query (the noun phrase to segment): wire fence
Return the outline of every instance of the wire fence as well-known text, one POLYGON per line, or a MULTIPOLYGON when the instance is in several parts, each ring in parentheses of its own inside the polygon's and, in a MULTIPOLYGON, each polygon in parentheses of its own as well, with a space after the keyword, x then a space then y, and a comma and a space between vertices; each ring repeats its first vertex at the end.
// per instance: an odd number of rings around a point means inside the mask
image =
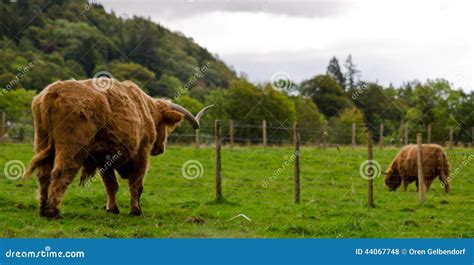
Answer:
MULTIPOLYGON (((467 128, 459 126, 437 126, 430 124, 408 124, 404 123, 397 125, 372 124, 368 126, 364 123, 349 123, 309 125, 305 124, 299 124, 300 139, 301 145, 325 147, 332 147, 342 145, 367 145, 367 134, 370 130, 374 144, 385 146, 401 146, 412 143, 416 143, 416 134, 421 132, 425 143, 434 143, 446 146, 452 146, 469 147, 474 146, 474 127, 467 128)), ((221 125, 222 134, 221 140, 224 145, 238 145, 242 146, 255 145, 264 145, 273 146, 293 144, 293 124, 283 123, 276 121, 268 122, 264 119, 260 122, 241 120, 222 120, 221 125)), ((213 145, 215 141, 215 130, 214 121, 205 118, 201 125, 200 130, 196 131, 185 123, 168 136, 168 145, 195 145, 200 146, 213 145)), ((34 136, 33 123, 32 119, 25 119, 20 122, 10 121, 6 115, 0 111, 0 141, 33 142, 34 136)))
MULTIPOLYGON (((383 124, 369 128, 364 124, 349 123, 333 125, 327 124, 319 126, 299 126, 301 144, 323 147, 332 147, 342 145, 367 145, 367 134, 370 130, 374 144, 385 146, 400 146, 416 143, 416 136, 418 132, 423 134, 424 143, 434 143, 449 147, 449 146, 470 147, 474 146, 474 127, 469 128, 453 127, 438 128, 431 125, 421 125, 411 126, 407 124, 400 124, 396 129, 387 130, 383 124)), ((268 126, 263 120, 261 124, 250 124, 231 120, 226 122, 222 122, 222 133, 221 140, 224 145, 267 145, 272 146, 293 144, 293 125, 283 126, 268 126)), ((213 145, 215 141, 214 131, 214 127, 208 123, 204 123, 198 133, 190 127, 185 125, 168 136, 168 144, 188 145, 193 144, 198 145, 213 145)))

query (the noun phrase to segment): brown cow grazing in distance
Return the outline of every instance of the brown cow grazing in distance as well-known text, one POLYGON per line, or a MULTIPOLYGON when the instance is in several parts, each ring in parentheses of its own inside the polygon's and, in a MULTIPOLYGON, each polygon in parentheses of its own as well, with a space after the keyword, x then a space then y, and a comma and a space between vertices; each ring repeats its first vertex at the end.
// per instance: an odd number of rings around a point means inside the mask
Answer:
POLYGON ((113 79, 99 78, 80 81, 72 80, 55 82, 47 87, 34 98, 32 105, 35 128, 35 154, 26 173, 28 175, 36 170, 39 182, 39 207, 40 215, 52 218, 58 217, 61 202, 65 192, 77 173, 81 170, 81 183, 83 183, 99 169, 107 194, 107 212, 120 213, 115 197, 118 190, 118 183, 115 175, 115 171, 128 181, 131 198, 131 214, 141 215, 140 198, 143 188, 143 182, 150 155, 158 155, 164 152, 167 135, 186 118, 195 129, 199 129, 199 119, 208 107, 200 111, 195 117, 187 110, 166 100, 152 98, 146 94, 134 83, 130 81, 119 82, 113 79))
MULTIPOLYGON (((417 145, 407 145, 402 148, 392 162, 385 174, 385 184, 391 191, 395 191, 403 182, 405 192, 409 183, 415 181, 417 189, 418 191, 417 149, 417 145)), ((422 147, 423 168, 425 183, 428 191, 434 179, 438 176, 443 184, 446 193, 450 192, 449 174, 450 168, 447 156, 441 146, 434 144, 423 144, 422 147)))

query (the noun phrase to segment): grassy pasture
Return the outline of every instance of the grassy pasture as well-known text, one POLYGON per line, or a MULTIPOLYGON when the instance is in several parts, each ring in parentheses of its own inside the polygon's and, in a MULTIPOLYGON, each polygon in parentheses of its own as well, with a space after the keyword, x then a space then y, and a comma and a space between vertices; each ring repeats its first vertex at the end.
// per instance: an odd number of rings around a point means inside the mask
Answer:
MULTIPOLYGON (((367 154, 365 147, 333 149, 324 150, 312 147, 301 147, 301 205, 293 204, 293 165, 291 161, 292 147, 240 147, 230 150, 224 146, 222 155, 223 193, 226 201, 214 202, 214 151, 211 147, 198 149, 193 147, 169 146, 164 155, 152 158, 146 178, 142 199, 143 217, 129 216, 129 196, 125 180, 120 180, 121 187, 118 196, 121 213, 116 215, 105 212, 105 193, 99 177, 87 187, 78 187, 78 177, 69 188, 62 207, 63 219, 50 221, 39 217, 35 198, 37 185, 35 180, 8 180, 3 174, 4 164, 10 160, 22 160, 26 166, 34 152, 30 144, 1 144, 0 151, 0 237, 67 237, 122 238, 161 237, 168 238, 191 237, 277 237, 281 238, 306 237, 340 238, 353 237, 474 237, 474 170, 473 161, 462 164, 469 154, 474 154, 474 149, 457 149, 448 152, 452 170, 460 168, 452 181, 452 194, 445 195, 439 180, 435 180, 424 205, 419 205, 414 183, 410 185, 408 191, 389 192, 384 187, 382 175, 374 180, 375 208, 367 208, 367 181, 359 176, 359 165, 366 160, 367 154), (201 178, 191 180, 182 177, 181 166, 190 159, 200 160, 205 170, 201 178), (246 215, 251 221, 241 217, 232 218, 240 214, 246 215), (263 185, 274 174, 273 180, 263 185)), ((394 148, 374 149, 374 156, 384 171, 398 150, 394 148)))

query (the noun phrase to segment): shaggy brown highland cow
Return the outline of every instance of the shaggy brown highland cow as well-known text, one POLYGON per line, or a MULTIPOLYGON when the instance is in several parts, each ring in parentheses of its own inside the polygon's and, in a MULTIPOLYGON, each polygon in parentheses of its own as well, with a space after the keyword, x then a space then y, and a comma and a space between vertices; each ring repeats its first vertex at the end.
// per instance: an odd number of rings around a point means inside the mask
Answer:
POLYGON ((150 155, 157 155, 164 152, 167 135, 186 117, 195 129, 199 129, 199 119, 208 107, 200 111, 195 117, 187 110, 166 100, 152 98, 143 92, 137 85, 130 81, 120 82, 114 79, 100 78, 80 81, 72 80, 55 82, 47 87, 34 98, 32 105, 35 127, 35 154, 26 173, 28 176, 36 169, 39 182, 39 207, 40 215, 52 218, 58 217, 60 205, 64 194, 77 173, 81 170, 81 183, 83 183, 99 169, 107 195, 107 212, 120 213, 115 197, 119 187, 115 174, 116 170, 122 178, 128 180, 131 199, 131 214, 141 215, 140 199, 143 189, 143 182, 150 155))
MULTIPOLYGON (((417 149, 417 145, 407 145, 402 148, 392 162, 385 174, 385 184, 391 191, 395 191, 403 182, 405 192, 409 183, 415 181, 417 189, 418 191, 417 149)), ((434 144, 424 144, 422 147, 422 160, 425 183, 428 191, 434 179, 438 176, 443 184, 446 193, 450 192, 449 173, 450 168, 447 156, 441 146, 434 144)))

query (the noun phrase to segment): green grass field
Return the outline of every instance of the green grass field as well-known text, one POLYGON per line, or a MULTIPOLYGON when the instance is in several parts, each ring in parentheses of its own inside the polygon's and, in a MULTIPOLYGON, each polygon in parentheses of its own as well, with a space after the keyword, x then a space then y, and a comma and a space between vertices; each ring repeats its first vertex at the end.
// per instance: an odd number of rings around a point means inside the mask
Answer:
MULTIPOLYGON (((423 207, 419 204, 414 182, 410 185, 408 191, 389 192, 384 186, 382 175, 374 180, 375 208, 367 208, 367 181, 359 176, 359 165, 366 160, 366 149, 361 147, 353 150, 349 148, 323 150, 305 146, 301 150, 301 204, 293 204, 293 164, 290 160, 293 150, 289 147, 241 147, 231 150, 223 148, 222 166, 224 202, 215 202, 214 197, 214 149, 172 146, 161 156, 153 157, 146 177, 142 203, 143 215, 139 217, 129 216, 129 195, 125 180, 120 180, 121 187, 118 196, 121 213, 116 216, 105 211, 105 193, 99 177, 88 187, 79 187, 77 178, 69 188, 62 206, 63 219, 49 220, 39 217, 35 198, 37 185, 35 179, 23 180, 8 180, 1 172, 0 185, 0 237, 61 237, 126 238, 159 237, 169 238, 190 237, 276 237, 280 238, 307 237, 339 238, 354 237, 430 237, 453 238, 474 236, 474 178, 473 160, 462 166, 468 155, 474 153, 474 149, 458 149, 448 152, 452 170, 459 168, 459 172, 452 181, 452 193, 445 195, 439 180, 435 180, 423 207), (181 167, 189 159, 200 160, 205 170, 201 178, 189 180, 182 176, 181 167), (265 189, 263 185, 271 176, 280 171, 265 189), (241 217, 231 219, 240 214, 248 216, 251 222, 241 217)), ((34 152, 30 144, 2 144, 0 148, 0 170, 8 160, 22 160, 26 166, 34 152)), ((387 148, 382 151, 376 148, 373 154, 384 170, 398 151, 394 148, 387 148)))

